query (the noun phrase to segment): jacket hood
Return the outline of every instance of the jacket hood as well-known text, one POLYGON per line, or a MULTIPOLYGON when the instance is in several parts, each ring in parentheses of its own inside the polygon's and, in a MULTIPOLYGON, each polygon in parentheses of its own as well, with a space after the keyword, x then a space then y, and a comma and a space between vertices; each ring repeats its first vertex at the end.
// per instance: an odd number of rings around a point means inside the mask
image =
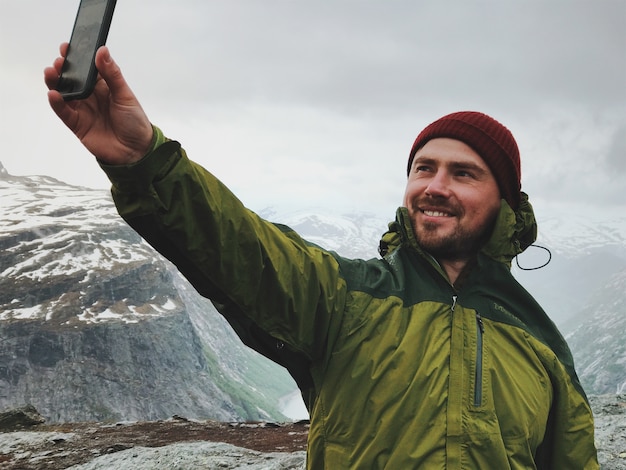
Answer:
MULTIPOLYGON (((533 209, 529 201, 527 194, 522 192, 520 205, 515 212, 503 198, 501 201, 501 205, 491 237, 481 250, 482 253, 495 260, 503 263, 510 267, 512 259, 522 252, 536 240, 537 234, 537 225, 533 209)), ((406 207, 400 207, 396 213, 396 220, 390 223, 388 230, 381 238, 379 246, 379 252, 383 257, 392 252, 404 243, 422 254, 423 251, 416 239, 410 218, 406 207)))

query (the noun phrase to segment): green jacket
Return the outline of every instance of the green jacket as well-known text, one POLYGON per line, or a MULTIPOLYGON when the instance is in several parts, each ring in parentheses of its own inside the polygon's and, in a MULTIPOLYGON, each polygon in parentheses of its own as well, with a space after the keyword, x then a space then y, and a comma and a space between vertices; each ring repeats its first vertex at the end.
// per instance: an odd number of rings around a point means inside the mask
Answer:
POLYGON ((511 276, 508 262, 535 239, 535 223, 527 200, 516 214, 503 202, 496 231, 459 289, 451 285, 443 270, 416 243, 405 209, 400 209, 382 243, 384 258, 365 261, 346 259, 303 240, 289 228, 267 222, 245 208, 218 179, 188 159, 178 143, 169 140, 135 165, 119 167, 103 166, 113 184, 112 192, 120 215, 150 243, 173 262, 203 296, 211 298, 245 342, 288 368, 301 388, 311 416, 307 465, 312 469, 590 469, 598 469, 591 410, 574 371, 572 359, 566 343, 539 305, 511 276))

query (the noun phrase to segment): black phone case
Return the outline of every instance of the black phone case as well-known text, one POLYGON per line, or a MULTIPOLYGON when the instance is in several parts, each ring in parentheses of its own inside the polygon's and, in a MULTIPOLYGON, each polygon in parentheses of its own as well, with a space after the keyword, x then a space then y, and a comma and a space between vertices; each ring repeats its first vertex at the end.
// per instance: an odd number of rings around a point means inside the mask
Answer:
POLYGON ((74 24, 68 50, 56 88, 66 101, 84 99, 92 93, 95 86, 98 72, 95 66, 95 54, 98 48, 105 44, 107 38, 117 0, 81 0, 74 24), (95 6, 102 8, 102 14, 96 18, 90 17, 88 9, 95 6), (89 41, 86 51, 82 43, 89 41))

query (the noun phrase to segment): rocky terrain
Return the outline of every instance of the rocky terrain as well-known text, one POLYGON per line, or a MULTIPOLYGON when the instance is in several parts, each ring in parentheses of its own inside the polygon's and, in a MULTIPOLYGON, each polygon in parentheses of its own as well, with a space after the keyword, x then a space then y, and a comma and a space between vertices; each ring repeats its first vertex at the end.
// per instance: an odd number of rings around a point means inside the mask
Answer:
POLYGON ((100 469, 145 469, 246 468, 269 469, 273 468, 288 469, 302 468, 305 457, 308 422, 273 424, 262 422, 239 422, 197 421, 175 417, 168 420, 149 422, 107 424, 97 423, 83 423, 48 425, 38 425, 30 429, 0 434, 0 469, 16 469, 51 470, 71 468, 75 470, 100 469))
POLYGON ((602 470, 626 470, 626 395, 623 394, 619 395, 590 396, 591 405, 594 412, 596 433, 596 444, 598 451, 598 456, 602 470))
MULTIPOLYGON (((295 470, 304 468, 308 421, 279 424, 256 422, 226 422, 189 420, 177 416, 166 420, 147 422, 39 424, 0 433, 0 469, 41 470, 71 469, 76 470, 110 470, 115 469, 144 470, 190 470, 200 468, 276 470, 295 470)), ((591 396, 591 402, 596 418, 596 442, 603 470, 626 470, 626 395, 591 396)))

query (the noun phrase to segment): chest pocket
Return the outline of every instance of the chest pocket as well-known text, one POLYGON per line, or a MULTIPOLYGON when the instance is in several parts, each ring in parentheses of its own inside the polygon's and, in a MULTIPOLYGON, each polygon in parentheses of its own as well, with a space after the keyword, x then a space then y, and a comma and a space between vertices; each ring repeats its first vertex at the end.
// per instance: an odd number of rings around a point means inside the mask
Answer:
POLYGON ((475 430, 478 435, 498 433, 504 442, 506 447, 523 445, 535 450, 542 442, 545 434, 552 398, 552 390, 548 373, 532 345, 528 333, 518 328, 480 318, 475 328, 476 342, 473 354, 469 354, 469 368, 468 379, 473 383, 468 387, 467 400, 469 404, 467 415, 469 426, 475 423, 480 428, 475 430))

